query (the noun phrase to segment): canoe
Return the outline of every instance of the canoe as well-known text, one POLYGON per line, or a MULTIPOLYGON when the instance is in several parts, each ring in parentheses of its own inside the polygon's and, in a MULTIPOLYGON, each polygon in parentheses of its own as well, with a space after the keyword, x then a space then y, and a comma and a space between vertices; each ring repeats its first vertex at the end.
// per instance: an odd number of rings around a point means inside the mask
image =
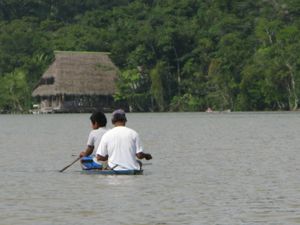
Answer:
POLYGON ((98 163, 93 160, 93 157, 87 156, 88 157, 84 157, 79 161, 81 162, 82 172, 86 174, 93 174, 112 175, 141 175, 143 174, 143 170, 102 170, 102 164, 98 163))
POLYGON ((143 170, 102 170, 96 169, 92 169, 90 170, 82 170, 82 173, 87 174, 93 174, 110 175, 141 175, 143 174, 143 170))

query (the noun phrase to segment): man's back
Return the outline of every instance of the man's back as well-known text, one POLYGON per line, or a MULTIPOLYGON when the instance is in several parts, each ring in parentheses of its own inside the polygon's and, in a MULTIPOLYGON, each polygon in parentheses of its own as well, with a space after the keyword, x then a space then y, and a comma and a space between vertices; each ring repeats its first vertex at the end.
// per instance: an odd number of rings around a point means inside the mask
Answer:
POLYGON ((123 126, 117 126, 105 133, 102 138, 100 145, 97 151, 97 154, 105 156, 108 155, 108 165, 116 170, 136 170, 140 169, 139 165, 136 159, 136 153, 142 152, 143 150, 140 144, 139 134, 133 130, 127 127, 123 126))
POLYGON ((94 149, 98 150, 97 149, 103 136, 107 131, 107 129, 105 128, 97 128, 99 129, 95 129, 90 132, 87 143, 88 146, 94 146, 94 149))

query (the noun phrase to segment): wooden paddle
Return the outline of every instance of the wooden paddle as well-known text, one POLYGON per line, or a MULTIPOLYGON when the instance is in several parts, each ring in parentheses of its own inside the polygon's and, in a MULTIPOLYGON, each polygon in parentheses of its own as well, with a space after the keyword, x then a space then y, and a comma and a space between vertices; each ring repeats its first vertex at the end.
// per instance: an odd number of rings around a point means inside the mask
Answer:
POLYGON ((75 163, 82 158, 80 156, 78 157, 70 164, 65 167, 58 172, 63 172, 64 171, 75 163))

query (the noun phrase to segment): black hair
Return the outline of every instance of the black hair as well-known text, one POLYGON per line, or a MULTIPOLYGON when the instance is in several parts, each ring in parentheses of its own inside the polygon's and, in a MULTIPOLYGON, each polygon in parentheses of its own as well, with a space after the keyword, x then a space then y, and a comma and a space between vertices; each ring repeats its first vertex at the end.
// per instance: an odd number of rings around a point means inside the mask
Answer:
POLYGON ((117 122, 122 122, 126 123, 127 121, 125 114, 121 114, 117 113, 118 114, 113 115, 111 122, 112 120, 112 124, 116 123, 117 122))
POLYGON ((90 119, 93 124, 96 122, 97 122, 99 126, 105 127, 107 123, 107 121, 106 117, 104 113, 100 111, 98 111, 94 112, 91 116, 90 119))

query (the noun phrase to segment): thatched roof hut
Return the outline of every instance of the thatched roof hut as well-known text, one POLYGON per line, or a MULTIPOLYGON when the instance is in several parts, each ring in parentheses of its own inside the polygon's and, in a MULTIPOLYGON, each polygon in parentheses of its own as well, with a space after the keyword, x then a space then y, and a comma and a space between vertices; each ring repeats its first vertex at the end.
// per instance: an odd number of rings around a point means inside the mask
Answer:
POLYGON ((104 104, 111 104, 112 96, 116 90, 115 82, 117 78, 118 70, 109 57, 109 53, 95 52, 79 52, 57 51, 55 53, 55 60, 45 72, 33 92, 32 96, 39 98, 41 103, 41 109, 43 108, 48 110, 73 111, 82 108, 80 111, 85 111, 82 106, 85 105, 90 108, 95 108, 101 99, 95 100, 95 96, 99 96, 106 97, 106 102, 100 104, 103 107, 107 106, 104 104), (94 103, 91 103, 89 96, 94 98, 94 103))
POLYGON ((78 52, 56 51, 55 54, 55 60, 43 75, 39 84, 32 94, 34 96, 39 96, 63 94, 78 95, 111 95, 115 93, 115 80, 117 77, 117 68, 110 59, 108 53, 88 52, 78 52))

